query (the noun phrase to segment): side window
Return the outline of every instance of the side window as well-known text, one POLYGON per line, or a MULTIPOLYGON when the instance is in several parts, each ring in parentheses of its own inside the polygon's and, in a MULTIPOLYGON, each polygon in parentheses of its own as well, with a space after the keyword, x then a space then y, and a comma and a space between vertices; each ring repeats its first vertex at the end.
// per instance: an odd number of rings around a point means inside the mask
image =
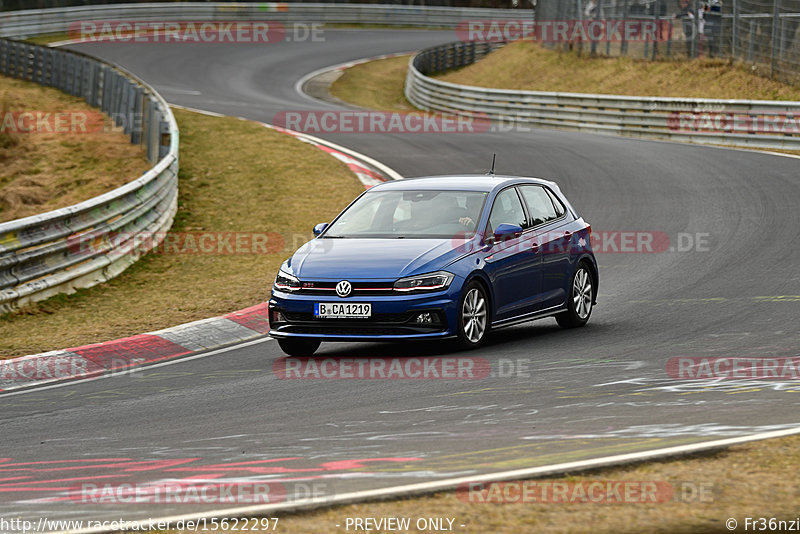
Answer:
POLYGON ((502 223, 517 225, 524 228, 526 223, 524 210, 514 187, 503 190, 495 199, 489 221, 490 226, 489 231, 492 232, 502 223))
POLYGON ((527 185, 519 187, 529 210, 532 221, 530 226, 536 226, 559 217, 555 207, 550 197, 544 188, 540 186, 527 185))
POLYGON ((556 210, 557 216, 560 217, 566 213, 566 209, 560 199, 550 190, 546 189, 547 192, 551 199, 556 210))

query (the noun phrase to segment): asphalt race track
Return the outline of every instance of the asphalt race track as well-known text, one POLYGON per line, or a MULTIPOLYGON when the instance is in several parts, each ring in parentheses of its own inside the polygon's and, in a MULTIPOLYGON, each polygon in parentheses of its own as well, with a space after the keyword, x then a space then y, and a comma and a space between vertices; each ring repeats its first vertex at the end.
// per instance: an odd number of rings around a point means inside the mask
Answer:
MULTIPOLYGON (((194 479, 282 482, 293 496, 313 485, 327 495, 576 460, 793 427, 799 424, 800 382, 752 380, 691 381, 671 378, 664 369, 669 358, 681 356, 797 356, 800 352, 800 214, 800 160, 759 153, 543 130, 470 134, 334 134, 321 136, 375 158, 407 176, 486 171, 496 151, 498 173, 540 176, 555 180, 584 218, 599 232, 660 232, 669 236, 671 248, 658 253, 600 253, 600 301, 587 328, 566 332, 551 318, 498 332, 486 347, 468 354, 453 354, 446 344, 323 344, 317 356, 348 358, 411 356, 483 358, 491 367, 491 375, 477 380, 280 380, 273 372, 273 363, 284 356, 273 339, 128 375, 0 397, 3 449, 0 464, 0 513, 32 518, 139 519, 222 508, 221 504, 82 502, 72 491, 82 484, 131 484, 194 479)), ((170 103, 268 122, 280 111, 336 108, 295 92, 294 85, 304 74, 330 65, 384 53, 407 51, 455 40, 455 32, 398 30, 325 30, 325 41, 269 44, 83 44, 73 48, 117 62, 152 84, 170 103)))

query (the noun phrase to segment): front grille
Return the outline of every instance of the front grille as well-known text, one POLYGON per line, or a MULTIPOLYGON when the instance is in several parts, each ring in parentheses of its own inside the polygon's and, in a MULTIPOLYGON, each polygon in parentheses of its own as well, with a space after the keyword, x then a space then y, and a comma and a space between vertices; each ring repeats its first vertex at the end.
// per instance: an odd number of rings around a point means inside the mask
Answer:
MULTIPOLYGON (((393 289, 394 282, 351 282, 352 286, 352 291, 351 296, 368 296, 387 295, 394 294, 393 289)), ((338 282, 322 281, 301 281, 302 287, 297 293, 311 295, 318 295, 323 296, 328 295, 337 296, 335 288, 338 282)))

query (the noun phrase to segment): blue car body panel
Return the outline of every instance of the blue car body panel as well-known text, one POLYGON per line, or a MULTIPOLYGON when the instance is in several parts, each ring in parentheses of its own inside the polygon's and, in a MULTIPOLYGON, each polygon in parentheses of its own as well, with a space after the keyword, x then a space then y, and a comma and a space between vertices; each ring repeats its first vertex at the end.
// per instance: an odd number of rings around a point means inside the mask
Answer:
POLYGON ((328 228, 297 251, 281 266, 281 270, 299 279, 304 289, 287 292, 274 287, 269 301, 271 336, 312 338, 327 341, 384 340, 452 337, 458 333, 458 304, 465 285, 473 280, 480 280, 489 292, 491 325, 495 328, 562 312, 566 307, 571 278, 580 262, 586 262, 592 271, 596 300, 598 278, 597 265, 591 248, 590 227, 577 213, 553 182, 531 178, 492 176, 450 176, 411 179, 380 184, 364 193, 388 190, 414 191, 427 190, 481 191, 487 193, 475 235, 468 239, 458 235, 448 239, 408 238, 326 238, 328 228), (566 212, 556 220, 526 228, 519 234, 501 243, 487 244, 485 234, 494 200, 506 188, 532 184, 544 186, 566 207, 566 212), (452 273, 454 277, 447 289, 419 294, 393 291, 392 286, 399 278, 441 271, 452 273), (368 319, 316 319, 313 306, 320 302, 372 303, 372 316, 368 319), (353 295, 338 297, 332 288, 343 279, 353 284, 353 295), (431 313, 437 320, 433 325, 413 322, 419 313, 431 313))

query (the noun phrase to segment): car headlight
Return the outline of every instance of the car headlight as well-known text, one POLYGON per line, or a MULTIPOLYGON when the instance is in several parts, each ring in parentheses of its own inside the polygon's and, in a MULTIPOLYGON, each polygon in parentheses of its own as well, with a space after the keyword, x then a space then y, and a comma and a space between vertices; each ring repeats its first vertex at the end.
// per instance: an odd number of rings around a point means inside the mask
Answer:
POLYGON ((282 270, 280 270, 276 277, 274 284, 274 288, 278 290, 291 292, 301 290, 301 285, 299 279, 292 275, 282 270))
POLYGON ((401 292, 428 291, 433 291, 445 289, 449 286, 455 275, 445 271, 438 272, 414 276, 400 279, 395 282, 393 287, 395 291, 401 292))

